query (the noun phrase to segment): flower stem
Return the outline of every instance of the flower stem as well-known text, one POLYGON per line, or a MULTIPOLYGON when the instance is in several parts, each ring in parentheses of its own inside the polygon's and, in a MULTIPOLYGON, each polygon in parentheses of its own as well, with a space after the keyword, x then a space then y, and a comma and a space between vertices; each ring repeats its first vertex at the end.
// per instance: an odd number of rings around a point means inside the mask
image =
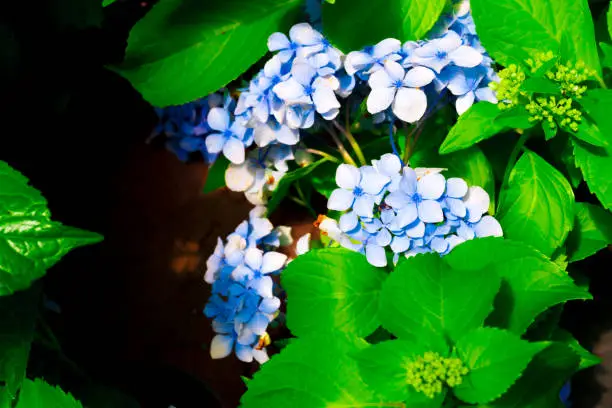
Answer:
POLYGON ((392 120, 389 125, 389 139, 392 151, 400 160, 402 167, 404 167, 404 164, 401 155, 396 146, 396 145, 394 137, 394 123, 392 120))
POLYGON ((517 160, 520 153, 526 142, 529 137, 529 132, 524 130, 519 139, 515 145, 510 155, 504 174, 501 186, 500 187, 500 194, 507 186, 511 172, 517 160))
POLYGON ((311 148, 307 148, 306 151, 312 154, 320 156, 325 158, 333 162, 337 163, 341 163, 341 160, 332 155, 320 150, 311 148))
POLYGON ((342 156, 345 162, 352 165, 356 166, 356 163, 350 155, 332 128, 325 124, 322 125, 328 132, 332 138, 332 139, 336 145, 339 152, 342 156))
POLYGON ((341 126, 335 119, 332 123, 339 131, 343 133, 346 138, 353 149, 358 159, 362 165, 366 165, 366 160, 364 155, 359 145, 354 137, 351 132, 347 129, 341 126))

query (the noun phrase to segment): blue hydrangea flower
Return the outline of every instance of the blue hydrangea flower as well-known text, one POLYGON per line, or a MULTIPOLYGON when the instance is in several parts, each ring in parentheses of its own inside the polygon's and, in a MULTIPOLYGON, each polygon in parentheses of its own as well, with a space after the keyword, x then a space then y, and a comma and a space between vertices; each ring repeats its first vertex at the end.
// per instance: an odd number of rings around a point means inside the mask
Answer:
POLYGON ((362 73, 362 78, 366 79, 369 74, 383 68, 386 61, 397 61, 401 59, 400 52, 402 46, 400 40, 389 38, 382 41, 371 47, 367 47, 361 51, 354 51, 347 54, 344 65, 347 73, 352 76, 358 72, 362 73))
POLYGON ((411 63, 428 67, 438 73, 444 68, 450 64, 461 67, 472 68, 481 63, 483 58, 482 54, 473 48, 467 45, 463 45, 461 37, 454 31, 449 31, 440 38, 428 41, 424 44, 414 50, 411 59, 411 63))
POLYGON ((277 315, 280 305, 280 299, 274 295, 274 282, 270 276, 281 272, 287 261, 286 255, 274 251, 284 240, 282 236, 288 233, 287 228, 274 230, 272 224, 265 217, 265 207, 256 207, 250 212, 249 219, 240 224, 234 232, 227 237, 225 243, 219 237, 215 250, 206 263, 205 281, 212 284, 212 294, 204 310, 204 314, 213 320, 212 325, 216 334, 211 343, 210 353, 213 358, 222 358, 227 356, 233 351, 240 360, 249 362, 254 359, 261 363, 267 361, 267 354, 264 347, 260 347, 259 342, 266 334, 267 327, 277 315))
POLYGON ((386 266, 388 257, 387 248, 391 249, 393 262, 397 262, 400 255, 413 256, 420 253, 433 252, 446 256, 454 247, 467 240, 489 236, 502 236, 502 230, 498 221, 487 213, 489 205, 489 195, 479 186, 468 187, 467 183, 458 177, 446 180, 442 173, 444 169, 434 168, 430 169, 403 167, 396 155, 385 154, 378 160, 373 160, 373 165, 359 168, 345 164, 339 166, 336 173, 336 181, 339 188, 333 191, 328 202, 328 209, 344 211, 337 222, 326 218, 327 226, 320 223, 319 228, 342 246, 363 253, 370 264, 379 267, 386 266))
POLYGON ((247 147, 253 142, 252 133, 252 129, 248 129, 241 123, 237 121, 230 123, 230 116, 229 112, 221 108, 212 108, 209 113, 207 119, 209 127, 219 133, 212 133, 206 137, 206 147, 209 152, 214 154, 222 151, 225 157, 233 163, 239 164, 245 161, 245 147, 247 147))
POLYGON ((386 61, 383 69, 374 72, 367 81, 372 90, 367 99, 367 108, 370 113, 375 114, 383 111, 392 106, 393 113, 401 120, 411 123, 415 122, 423 116, 427 108, 427 97, 424 91, 420 89, 433 81, 435 75, 433 71, 424 67, 417 67, 410 69, 406 72, 399 63, 392 61, 386 61))
POLYGON ((386 185, 390 182, 390 178, 376 171, 375 167, 369 166, 365 166, 360 169, 348 164, 341 164, 337 169, 335 178, 336 182, 339 187, 332 192, 328 202, 328 209, 340 211, 344 211, 353 208, 355 213, 361 217, 373 218, 373 205, 380 203, 380 194, 386 185))

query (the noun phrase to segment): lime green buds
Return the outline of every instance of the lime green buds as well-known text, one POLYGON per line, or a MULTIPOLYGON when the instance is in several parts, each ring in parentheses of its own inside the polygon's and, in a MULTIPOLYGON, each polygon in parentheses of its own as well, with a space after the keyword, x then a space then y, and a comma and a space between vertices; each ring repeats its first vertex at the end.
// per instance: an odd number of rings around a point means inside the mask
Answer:
POLYGON ((538 71, 547 63, 555 58, 555 57, 552 51, 549 51, 545 53, 540 53, 536 54, 534 58, 530 58, 525 61, 528 66, 529 66, 532 73, 536 73, 538 71))
POLYGON ((581 61, 576 63, 568 62, 564 65, 556 64, 554 69, 549 72, 547 72, 546 77, 559 85, 562 95, 579 99, 587 91, 587 86, 582 84, 594 76, 594 72, 586 68, 585 64, 581 61))
POLYGON ((436 394, 441 393, 444 385, 451 387, 461 384, 463 378, 469 371, 458 358, 445 358, 434 352, 427 352, 406 365, 407 375, 407 384, 413 386, 417 392, 421 392, 430 398, 434 398, 436 394))
POLYGON ((496 92, 498 100, 500 101, 499 105, 500 109, 506 109, 519 104, 519 97, 521 93, 519 90, 526 76, 522 69, 517 64, 511 64, 505 69, 499 72, 500 82, 491 82, 489 86, 496 92))
POLYGON ((549 98, 539 97, 531 101, 525 106, 530 115, 530 122, 541 121, 551 129, 556 129, 558 123, 563 128, 568 128, 575 132, 578 130, 578 126, 582 118, 582 113, 578 110, 572 107, 572 99, 568 98, 558 98, 554 96, 547 97, 549 98))

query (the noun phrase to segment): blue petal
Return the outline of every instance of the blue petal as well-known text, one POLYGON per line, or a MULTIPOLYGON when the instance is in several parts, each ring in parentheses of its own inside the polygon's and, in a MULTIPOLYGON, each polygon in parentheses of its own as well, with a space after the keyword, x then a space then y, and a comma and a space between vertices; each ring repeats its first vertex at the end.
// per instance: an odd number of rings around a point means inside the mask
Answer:
POLYGON ((390 244, 392 240, 392 236, 390 232, 385 228, 381 229, 377 235, 375 240, 377 245, 384 247, 390 244))
POLYGON ((247 323, 247 328, 257 335, 262 336, 266 331, 269 323, 269 319, 262 314, 258 313, 247 323))
POLYGON ((280 299, 276 297, 272 297, 274 298, 268 298, 262 299, 262 300, 259 306, 259 310, 263 313, 269 314, 273 314, 279 309, 280 305, 280 299))
POLYGON ((391 250, 395 253, 399 253, 407 251, 410 247, 411 243, 411 239, 409 237, 405 236, 395 236, 392 241, 391 244, 391 250))
POLYGON ((251 280, 248 282, 248 286, 256 291, 261 297, 268 298, 273 297, 273 279, 269 276, 263 276, 263 277, 256 279, 251 280))
POLYGON ((387 260, 384 248, 374 244, 366 245, 365 251, 368 262, 372 265, 378 267, 383 267, 387 265, 387 260))
POLYGON ((236 347, 236 355, 238 359, 244 362, 249 363, 253 361, 253 347, 239 344, 237 344, 236 347))
POLYGON ((226 158, 235 164, 240 164, 244 162, 245 158, 245 147, 243 143, 239 140, 232 137, 227 140, 223 146, 223 153, 226 158))
POLYGON ((339 222, 340 229, 344 232, 350 232, 356 229, 359 223, 357 215, 353 212, 352 211, 347 213, 346 213, 341 216, 339 222))
POLYGON ((212 129, 222 132, 228 129, 230 125, 230 120, 229 113, 226 109, 215 107, 217 108, 212 108, 208 114, 207 119, 208 126, 212 129))
POLYGON ((357 197, 354 202, 353 209, 356 214, 361 217, 373 218, 373 208, 375 203, 373 197, 368 195, 364 195, 357 197))

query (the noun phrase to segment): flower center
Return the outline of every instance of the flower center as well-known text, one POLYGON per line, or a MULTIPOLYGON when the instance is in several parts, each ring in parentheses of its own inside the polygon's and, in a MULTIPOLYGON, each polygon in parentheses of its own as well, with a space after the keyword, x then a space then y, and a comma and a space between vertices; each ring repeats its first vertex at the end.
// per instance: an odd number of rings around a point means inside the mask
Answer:
POLYGON ((359 186, 358 186, 354 188, 353 193, 354 195, 358 197, 363 195, 364 193, 363 189, 359 186))
POLYGON ((447 58, 448 54, 447 52, 443 51, 439 51, 436 53, 436 57, 441 60, 443 60, 447 58))
POLYGON ((415 193, 410 197, 413 202, 413 203, 418 204, 422 201, 422 198, 419 193, 415 193))
POLYGON ((399 89, 400 88, 403 86, 402 80, 398 79, 394 82, 394 86, 399 89))
POLYGON ((233 133, 230 129, 226 129, 223 133, 223 135, 225 138, 229 138, 233 136, 233 133))
POLYGON ((304 94, 307 96, 311 96, 314 92, 314 90, 312 86, 308 85, 304 87, 304 94))

